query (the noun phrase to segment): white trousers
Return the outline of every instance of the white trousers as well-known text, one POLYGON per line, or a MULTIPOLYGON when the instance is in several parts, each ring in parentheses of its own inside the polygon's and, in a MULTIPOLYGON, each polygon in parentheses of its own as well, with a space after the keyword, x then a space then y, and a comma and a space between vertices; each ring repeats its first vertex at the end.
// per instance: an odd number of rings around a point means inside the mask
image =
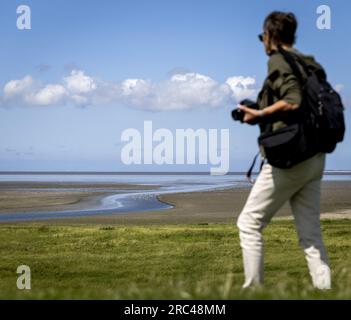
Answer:
POLYGON ((262 230, 285 202, 289 200, 294 218, 300 244, 304 250, 313 284, 318 289, 329 289, 331 285, 330 272, 326 251, 322 239, 320 224, 320 186, 325 164, 325 154, 319 153, 313 157, 289 169, 281 169, 265 164, 260 172, 237 222, 240 238, 240 243, 243 253, 243 257, 245 276, 244 288, 263 284, 263 245, 262 230))

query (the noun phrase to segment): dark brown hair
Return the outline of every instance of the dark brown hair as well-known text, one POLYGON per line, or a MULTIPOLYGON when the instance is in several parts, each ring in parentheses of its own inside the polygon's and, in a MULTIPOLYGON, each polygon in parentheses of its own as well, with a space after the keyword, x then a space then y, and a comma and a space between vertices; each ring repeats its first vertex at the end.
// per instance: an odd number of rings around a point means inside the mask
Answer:
POLYGON ((277 45, 283 44, 294 45, 296 38, 295 32, 296 33, 298 23, 296 18, 294 14, 289 12, 289 13, 280 12, 278 11, 274 11, 268 15, 265 19, 264 24, 264 30, 269 36, 271 41, 277 45))

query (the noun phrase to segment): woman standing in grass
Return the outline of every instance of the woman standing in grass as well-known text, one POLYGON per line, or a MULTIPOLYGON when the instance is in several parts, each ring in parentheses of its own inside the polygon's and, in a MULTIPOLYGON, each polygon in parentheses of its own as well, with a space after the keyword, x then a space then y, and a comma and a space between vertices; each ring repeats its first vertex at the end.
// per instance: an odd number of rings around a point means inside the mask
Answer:
MULTIPOLYGON (((320 187, 325 164, 325 153, 317 153, 306 160, 288 169, 279 169, 268 164, 264 165, 252 189, 248 199, 236 223, 240 231, 240 241, 243 252, 245 279, 244 288, 263 284, 263 245, 262 230, 269 222, 273 216, 286 201, 290 202, 300 243, 304 251, 314 287, 321 289, 329 289, 331 285, 330 272, 326 250, 322 240, 320 224, 320 187)), ((258 97, 259 111, 243 106, 239 106, 245 113, 244 122, 254 124, 265 118, 278 115, 282 115, 286 112, 298 109, 302 100, 300 85, 290 66, 279 51, 280 47, 303 60, 311 69, 317 72, 324 73, 323 68, 310 56, 305 56, 293 48, 297 26, 296 18, 293 13, 271 12, 264 21, 264 32, 259 36, 269 57, 268 66, 268 75, 265 81, 263 88, 258 97), (268 88, 275 93, 273 103, 269 104, 268 88)), ((277 121, 272 124, 273 131, 287 125, 282 121, 277 121)), ((301 67, 301 73, 304 73, 301 67)))

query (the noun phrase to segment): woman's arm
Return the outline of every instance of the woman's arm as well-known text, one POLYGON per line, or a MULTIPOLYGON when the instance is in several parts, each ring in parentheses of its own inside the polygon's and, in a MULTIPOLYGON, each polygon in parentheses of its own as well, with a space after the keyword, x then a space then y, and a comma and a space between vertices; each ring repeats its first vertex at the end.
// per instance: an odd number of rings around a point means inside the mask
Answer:
POLYGON ((277 120, 282 117, 290 117, 290 112, 298 108, 302 102, 301 88, 298 80, 291 70, 291 68, 282 55, 277 53, 271 56, 268 62, 268 81, 271 88, 281 99, 276 102, 260 110, 254 110, 244 106, 239 106, 245 113, 244 122, 251 124, 256 124, 259 122, 269 122, 277 120))
POLYGON ((255 124, 259 122, 264 118, 269 117, 273 115, 275 115, 281 112, 296 110, 299 106, 298 104, 292 104, 287 102, 283 100, 279 100, 272 105, 265 108, 261 110, 258 110, 252 109, 242 105, 239 105, 239 108, 245 112, 244 120, 243 121, 250 124, 255 124))

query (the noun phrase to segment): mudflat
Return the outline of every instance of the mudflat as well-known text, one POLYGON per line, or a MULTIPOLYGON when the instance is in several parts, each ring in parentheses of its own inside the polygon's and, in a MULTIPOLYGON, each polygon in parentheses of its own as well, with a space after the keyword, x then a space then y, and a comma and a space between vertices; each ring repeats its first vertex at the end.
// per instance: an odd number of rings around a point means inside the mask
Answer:
MULTIPOLYGON (((159 200, 173 205, 173 208, 164 210, 122 213, 84 217, 76 217, 60 219, 52 219, 45 221, 53 223, 114 224, 166 224, 171 223, 175 224, 188 223, 230 223, 235 221, 245 203, 250 190, 249 188, 232 188, 232 189, 185 193, 165 194, 158 196, 159 200)), ((125 184, 87 183, 11 183, 0 183, 0 214, 4 212, 31 211, 77 209, 87 208, 105 196, 118 193, 120 189, 143 189, 154 188, 154 186, 145 186, 125 184)), ((351 181, 322 181, 321 210, 322 215, 326 217, 339 217, 346 218, 351 217, 351 181)), ((279 211, 275 217, 287 217, 292 214, 287 203, 279 211)))
POLYGON ((99 205, 100 199, 106 196, 119 193, 122 190, 145 190, 155 188, 151 186, 127 184, 105 183, 57 182, 0 182, 0 213, 23 212, 61 211, 64 210, 77 210, 90 208, 99 205))

